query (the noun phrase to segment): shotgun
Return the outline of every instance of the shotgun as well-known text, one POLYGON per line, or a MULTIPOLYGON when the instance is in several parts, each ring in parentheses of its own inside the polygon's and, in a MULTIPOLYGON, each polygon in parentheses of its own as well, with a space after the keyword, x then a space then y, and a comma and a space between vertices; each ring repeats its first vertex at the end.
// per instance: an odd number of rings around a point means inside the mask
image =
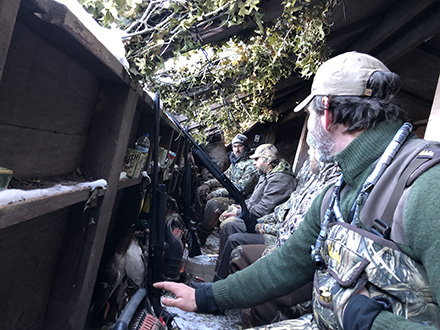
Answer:
POLYGON ((245 203, 245 198, 241 192, 235 186, 230 180, 218 167, 209 157, 206 153, 201 147, 194 139, 189 133, 188 131, 183 128, 175 117, 166 110, 166 115, 174 122, 179 129, 191 143, 193 146, 193 154, 208 170, 220 183, 228 192, 230 197, 234 199, 241 207, 241 213, 239 216, 245 223, 248 233, 255 233, 255 228, 256 220, 252 217, 245 203))

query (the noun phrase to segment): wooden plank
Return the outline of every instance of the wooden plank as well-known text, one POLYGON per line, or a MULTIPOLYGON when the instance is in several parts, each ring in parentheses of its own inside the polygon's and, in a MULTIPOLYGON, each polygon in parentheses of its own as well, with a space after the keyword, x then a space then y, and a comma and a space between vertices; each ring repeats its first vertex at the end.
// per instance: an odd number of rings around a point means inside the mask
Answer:
POLYGON ((51 213, 35 218, 30 221, 22 223, 0 230, 0 278, 0 304, 2 325, 0 329, 22 329, 31 330, 50 329, 44 326, 43 320, 47 304, 50 299, 50 291, 54 277, 69 212, 68 208, 64 208, 51 213))
MULTIPOLYGON (((0 230, 18 224, 34 219, 34 218, 66 207, 77 203, 86 201, 90 195, 90 187, 76 187, 72 191, 55 194, 49 196, 37 197, 22 201, 14 202, 15 203, 0 206, 0 230)), ((104 195, 103 191, 100 195, 104 195)))
POLYGON ((436 141, 440 141, 440 75, 439 77, 437 87, 432 106, 424 138, 428 140, 436 141))
POLYGON ((99 87, 99 80, 86 69, 22 24, 17 23, 9 51, 10 55, 6 63, 2 81, 0 85, 0 123, 64 134, 87 136, 99 87))
POLYGON ((375 56, 386 64, 391 63, 409 52, 433 36, 440 33, 440 3, 436 0, 435 5, 431 6, 427 12, 415 22, 407 25, 404 31, 386 43, 386 47, 380 51, 374 53, 375 56))
POLYGON ((274 123, 274 124, 270 126, 265 139, 265 143, 275 144, 276 139, 277 137, 277 133, 278 123, 274 123))
POLYGON ((76 223, 73 219, 82 217, 80 208, 72 217, 71 224, 73 231, 66 244, 58 266, 58 272, 52 290, 52 298, 48 306, 45 323, 48 329, 76 330, 84 327, 102 254, 119 184, 119 177, 132 125, 138 99, 138 95, 127 86, 109 83, 103 83, 99 97, 100 102, 97 106, 92 123, 83 165, 89 172, 106 179, 108 183, 108 191, 99 203, 99 208, 94 220, 96 225, 89 227, 83 237, 80 233, 76 223), (78 240, 82 241, 81 255, 77 256, 77 251, 70 246, 77 244, 78 240), (73 259, 76 264, 71 264, 73 259))
POLYGON ((297 174, 301 168, 308 155, 307 152, 309 148, 306 141, 308 131, 307 130, 307 124, 309 116, 309 114, 307 113, 303 127, 301 132, 300 141, 299 141, 292 168, 294 173, 297 174))
POLYGON ((28 26, 53 44, 58 48, 69 55, 75 60, 95 74, 104 79, 120 83, 129 84, 130 79, 126 70, 116 57, 93 35, 73 13, 68 10, 66 6, 56 1, 38 0, 27 0, 35 6, 39 6, 46 9, 42 11, 38 15, 34 15, 34 11, 27 8, 20 12, 20 18, 25 21, 28 26))
POLYGON ((377 21, 374 28, 370 30, 352 43, 348 49, 352 49, 360 52, 369 53, 375 48, 399 30, 420 13, 433 3, 433 0, 420 0, 416 1, 408 0, 406 1, 397 1, 382 17, 382 19, 377 21))
POLYGON ((0 130, 1 144, 0 142, 1 165, 10 169, 14 172, 14 177, 19 178, 28 178, 64 175, 72 172, 81 165, 82 160, 87 140, 87 136, 80 136, 60 134, 56 132, 40 131, 34 129, 11 126, 0 124, 0 130))
POLYGON ((17 12, 20 5, 20 0, 2 0, 0 3, 0 31, 2 31, 0 35, 0 80, 1 82, 5 62, 8 55, 8 51, 16 19, 17 12))
POLYGON ((16 177, 22 178, 64 175, 73 171, 81 165, 98 88, 98 80, 89 72, 22 24, 17 23, 0 87, 0 136, 2 140, 0 151, 2 155, 2 165, 12 169, 16 177))
MULTIPOLYGON (((84 254, 88 251, 87 247, 90 243, 90 239, 96 234, 97 224, 102 198, 98 200, 97 209, 90 209, 88 214, 84 213, 84 204, 76 204, 70 208, 69 220, 68 220, 62 245, 60 251, 55 275, 51 289, 49 290, 51 299, 47 303, 47 307, 42 329, 84 329, 84 325, 78 326, 79 319, 80 315, 78 302, 84 283, 85 270, 86 266, 84 262, 84 254), (96 217, 93 222, 87 215, 92 215, 96 217), (54 309, 59 313, 53 314, 54 309), (75 309, 70 305, 76 305, 75 309), (96 210, 97 213, 92 213, 96 210)), ((92 292, 94 287, 87 287, 92 292)), ((87 308, 88 304, 82 307, 87 308)))
POLYGON ((140 177, 133 179, 124 179, 119 181, 119 184, 118 189, 122 189, 133 186, 133 185, 137 185, 137 184, 141 183, 141 182, 143 178, 141 175, 140 177))
POLYGON ((299 140, 303 124, 303 120, 299 119, 296 121, 291 121, 286 123, 282 125, 278 123, 276 132, 277 133, 274 145, 277 147, 279 153, 279 157, 285 159, 288 163, 292 165, 299 140))
POLYGON ((132 103, 137 100, 137 94, 127 86, 103 82, 101 88, 98 98, 98 103, 96 106, 94 116, 91 124, 87 148, 83 164, 86 169, 97 176, 109 180, 115 180, 119 183, 119 175, 122 168, 123 160, 128 142, 128 136, 132 126, 136 105, 132 103))

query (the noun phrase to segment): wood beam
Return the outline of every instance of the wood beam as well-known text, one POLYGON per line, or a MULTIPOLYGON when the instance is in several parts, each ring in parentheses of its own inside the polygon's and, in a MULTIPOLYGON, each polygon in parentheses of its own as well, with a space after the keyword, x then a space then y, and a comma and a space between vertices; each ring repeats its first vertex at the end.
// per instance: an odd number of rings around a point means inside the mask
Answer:
POLYGON ((306 141, 307 135, 307 125, 309 114, 307 114, 306 117, 301 133, 300 139, 298 145, 293 164, 292 168, 294 173, 297 174, 301 168, 304 162, 307 158, 308 154, 307 152, 309 148, 306 141))
POLYGON ((0 35, 0 50, 1 48, 0 57, 0 81, 1 81, 3 70, 8 52, 9 46, 14 29, 17 14, 20 4, 20 0, 5 0, 0 2, 0 31, 2 31, 0 35))
POLYGON ((349 49, 361 52, 369 53, 399 30, 415 17, 418 15, 434 2, 433 0, 421 0, 417 1, 399 1, 386 12, 380 20, 376 20, 376 24, 348 47, 349 49))
POLYGON ((59 260, 56 277, 51 292, 51 300, 48 304, 45 321, 46 329, 61 329, 68 330, 83 329, 90 304, 109 225, 119 185, 119 178, 129 136, 127 132, 131 131, 134 116, 138 99, 138 95, 130 88, 109 82, 102 82, 99 95, 90 129, 88 143, 84 157, 83 166, 87 171, 98 177, 106 179, 108 183, 107 192, 99 203, 97 212, 94 217, 95 224, 87 226, 83 231, 83 224, 79 221, 83 216, 84 205, 78 204, 73 208, 59 260))
POLYGON ((26 22, 26 24, 32 31, 41 36, 65 53, 92 72, 104 79, 119 83, 130 84, 130 78, 127 71, 119 61, 98 39, 91 31, 87 29, 81 21, 79 21, 75 14, 71 12, 67 6, 56 1, 42 0, 30 0, 24 2, 18 14, 18 19, 26 22), (34 7, 38 9, 37 16, 34 10, 34 7))
POLYGON ((427 9, 422 17, 420 16, 414 23, 410 23, 400 30, 402 32, 392 39, 387 41, 386 46, 382 50, 375 52, 375 56, 384 62, 388 64, 401 57, 420 45, 435 35, 440 34, 440 4, 436 2, 436 4, 427 9))
POLYGON ((377 24, 378 19, 374 16, 361 20, 353 22, 355 23, 350 24, 338 29, 332 30, 332 28, 327 38, 327 42, 326 42, 329 46, 333 47, 332 45, 336 44, 340 39, 344 40, 353 35, 358 35, 362 33, 367 30, 371 26, 377 24))
POLYGON ((438 80, 436 92, 434 96, 434 100, 432 106, 424 138, 428 140, 436 141, 440 141, 440 75, 438 80))
MULTIPOLYGON (((211 43, 215 43, 228 38, 232 36, 242 34, 248 31, 254 30, 258 26, 253 22, 246 22, 246 24, 237 25, 227 28, 217 25, 212 26, 205 30, 200 31, 199 35, 203 41, 203 44, 211 43)), ((260 4, 261 11, 265 13, 262 19, 263 22, 269 22, 275 19, 281 15, 284 9, 282 1, 277 0, 265 1, 260 4)))

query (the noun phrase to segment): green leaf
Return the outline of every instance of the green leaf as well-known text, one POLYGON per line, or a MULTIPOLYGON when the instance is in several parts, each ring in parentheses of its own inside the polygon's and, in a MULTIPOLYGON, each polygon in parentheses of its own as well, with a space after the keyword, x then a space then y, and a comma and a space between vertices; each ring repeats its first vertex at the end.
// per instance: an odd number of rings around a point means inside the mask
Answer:
POLYGON ((189 117, 191 121, 222 127, 226 130, 225 135, 230 136, 239 130, 245 129, 257 121, 269 121, 277 119, 276 113, 270 110, 275 91, 276 84, 294 74, 309 78, 320 64, 325 60, 329 51, 325 45, 325 38, 329 28, 325 21, 331 2, 326 0, 311 2, 307 1, 283 0, 284 12, 280 17, 270 22, 264 22, 259 0, 193 0, 189 2, 177 1, 154 3, 150 0, 80 0, 84 7, 103 25, 116 24, 124 29, 130 28, 129 33, 137 33, 126 42, 126 56, 130 63, 130 71, 134 79, 142 83, 145 88, 160 92, 163 101, 170 110, 183 113, 189 117), (209 62, 201 51, 192 51, 199 47, 197 33, 216 24, 224 28, 239 24, 247 24, 254 21, 257 28, 249 35, 239 35, 212 45, 204 45, 209 62), (215 112, 210 109, 212 104, 223 104, 225 98, 240 127, 232 126, 224 106, 215 112), (175 59, 180 57, 181 61, 166 63, 161 55, 163 51, 173 52, 175 59), (187 65, 182 65, 184 57, 192 60, 187 65), (147 8, 153 9, 148 15, 144 15, 147 8), (144 17, 149 21, 140 21, 144 17))

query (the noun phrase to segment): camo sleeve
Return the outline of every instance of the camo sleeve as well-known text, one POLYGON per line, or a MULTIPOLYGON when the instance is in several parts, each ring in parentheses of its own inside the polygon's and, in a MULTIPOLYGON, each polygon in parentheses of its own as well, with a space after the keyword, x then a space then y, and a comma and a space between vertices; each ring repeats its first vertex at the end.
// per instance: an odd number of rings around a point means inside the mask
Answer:
MULTIPOLYGON (((259 177, 258 172, 251 159, 241 161, 237 164, 231 164, 230 166, 224 173, 244 196, 246 198, 251 194, 254 188, 258 181, 259 177)), ((213 197, 228 197, 229 193, 226 188, 222 187, 219 181, 215 179, 212 179, 206 182, 210 187, 213 191, 211 192, 213 197)))
POLYGON ((256 305, 283 295, 300 287, 312 280, 315 268, 311 258, 309 249, 315 242, 320 230, 320 205, 322 198, 314 201, 315 205, 310 211, 296 232, 288 239, 286 243, 269 255, 239 272, 229 275, 225 280, 214 282, 212 287, 214 296, 216 303, 220 309, 239 308, 244 308, 256 305))
POLYGON ((242 192, 246 199, 252 192, 259 179, 259 175, 257 169, 253 163, 253 160, 249 159, 244 161, 240 162, 236 165, 237 169, 235 174, 231 175, 231 180, 240 192, 242 192))
POLYGON ((276 236, 278 232, 282 226, 287 214, 292 206, 293 198, 294 193, 292 193, 289 199, 285 202, 275 207, 274 212, 263 216, 257 219, 257 224, 255 228, 257 233, 264 234, 268 234, 276 236))

